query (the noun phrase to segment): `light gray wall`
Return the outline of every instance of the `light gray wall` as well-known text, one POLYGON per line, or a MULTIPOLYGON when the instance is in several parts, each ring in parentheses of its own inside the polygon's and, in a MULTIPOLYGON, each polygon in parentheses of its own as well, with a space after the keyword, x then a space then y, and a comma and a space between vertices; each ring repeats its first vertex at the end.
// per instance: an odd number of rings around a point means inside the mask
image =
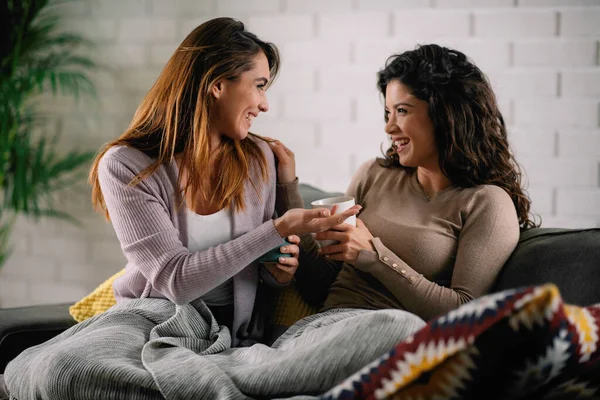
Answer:
MULTIPOLYGON (((197 25, 215 16, 235 16, 246 22, 252 31, 279 46, 284 61, 281 76, 268 93, 271 110, 255 120, 254 131, 281 139, 297 153, 299 179, 326 189, 343 191, 359 163, 378 155, 380 146, 386 139, 382 129, 382 107, 375 88, 375 73, 392 52, 413 48, 416 43, 437 42, 465 51, 490 77, 510 128, 509 135, 519 160, 527 172, 534 211, 544 217, 544 227, 591 227, 600 225, 599 163, 600 159, 600 0, 227 0, 88 0, 60 6, 69 27, 80 30, 99 43, 96 52, 100 61, 112 68, 96 76, 102 97, 100 106, 75 107, 69 101, 45 101, 44 109, 60 117, 57 123, 63 134, 63 145, 97 149, 103 143, 118 136, 125 129, 140 101, 179 42, 197 25)), ((81 229, 48 219, 39 224, 21 220, 14 234, 15 254, 0 274, 0 301, 6 306, 77 300, 125 263, 111 226, 92 212, 87 187, 59 195, 60 206, 78 216, 85 226, 81 229)))

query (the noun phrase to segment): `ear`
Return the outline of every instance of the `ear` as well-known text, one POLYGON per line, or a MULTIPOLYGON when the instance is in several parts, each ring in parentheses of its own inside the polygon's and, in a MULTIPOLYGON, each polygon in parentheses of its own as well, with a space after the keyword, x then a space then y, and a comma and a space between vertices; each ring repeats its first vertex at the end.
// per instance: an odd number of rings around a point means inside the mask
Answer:
POLYGON ((212 86, 211 91, 211 92, 216 99, 217 99, 222 95, 224 87, 223 82, 224 81, 218 81, 212 86))

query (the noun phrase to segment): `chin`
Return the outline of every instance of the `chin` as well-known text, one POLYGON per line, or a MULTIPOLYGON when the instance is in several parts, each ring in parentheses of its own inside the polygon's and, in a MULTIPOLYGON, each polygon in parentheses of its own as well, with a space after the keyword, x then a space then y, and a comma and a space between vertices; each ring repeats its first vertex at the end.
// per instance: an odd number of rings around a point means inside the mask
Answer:
POLYGON ((417 166, 413 165, 414 163, 411 162, 410 158, 404 157, 399 157, 399 161, 402 166, 412 168, 416 167, 417 166))
POLYGON ((235 132, 227 135, 231 140, 241 140, 245 139, 248 135, 249 131, 247 130, 239 130, 235 132))

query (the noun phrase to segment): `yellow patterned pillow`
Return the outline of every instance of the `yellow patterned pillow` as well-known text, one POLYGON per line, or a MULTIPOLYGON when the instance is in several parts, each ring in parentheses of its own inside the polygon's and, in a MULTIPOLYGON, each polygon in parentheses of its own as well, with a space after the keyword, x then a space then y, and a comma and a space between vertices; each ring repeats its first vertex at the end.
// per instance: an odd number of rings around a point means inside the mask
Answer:
POLYGON ((116 302, 112 286, 114 280, 125 273, 125 269, 122 269, 101 284, 88 295, 74 304, 69 308, 69 312, 76 321, 81 322, 105 311, 117 303, 116 302))
MULTIPOLYGON (((76 321, 81 322, 105 311, 116 304, 112 285, 115 279, 121 276, 126 272, 124 268, 102 283, 88 295, 70 307, 69 312, 76 321)), ((316 313, 317 309, 308 305, 300 295, 297 289, 294 285, 290 285, 276 292, 275 305, 275 309, 273 315, 272 323, 276 325, 291 326, 297 321, 309 315, 316 313)))
POLYGON ((307 316, 314 314, 318 311, 315 307, 310 306, 301 296, 296 286, 292 284, 279 290, 275 300, 275 308, 272 319, 272 324, 285 326, 289 327, 299 320, 307 316))

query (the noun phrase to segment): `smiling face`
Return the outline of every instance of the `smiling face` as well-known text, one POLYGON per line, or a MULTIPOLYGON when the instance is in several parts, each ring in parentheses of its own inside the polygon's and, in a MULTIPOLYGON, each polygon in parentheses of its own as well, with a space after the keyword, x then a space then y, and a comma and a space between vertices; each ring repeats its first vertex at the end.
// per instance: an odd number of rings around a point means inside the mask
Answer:
POLYGON ((391 80, 386 88, 385 99, 385 111, 386 119, 385 132, 390 135, 402 165, 408 167, 420 167, 435 170, 439 168, 437 145, 435 141, 434 127, 428 113, 428 103, 414 96, 409 88, 397 80, 391 80))
POLYGON ((212 93, 215 99, 211 119, 211 137, 216 140, 212 143, 220 143, 221 134, 235 140, 242 140, 247 136, 253 120, 261 112, 267 112, 269 108, 265 92, 270 76, 268 60, 264 53, 261 51, 255 56, 252 69, 241 74, 234 80, 223 80, 213 86, 212 93))

